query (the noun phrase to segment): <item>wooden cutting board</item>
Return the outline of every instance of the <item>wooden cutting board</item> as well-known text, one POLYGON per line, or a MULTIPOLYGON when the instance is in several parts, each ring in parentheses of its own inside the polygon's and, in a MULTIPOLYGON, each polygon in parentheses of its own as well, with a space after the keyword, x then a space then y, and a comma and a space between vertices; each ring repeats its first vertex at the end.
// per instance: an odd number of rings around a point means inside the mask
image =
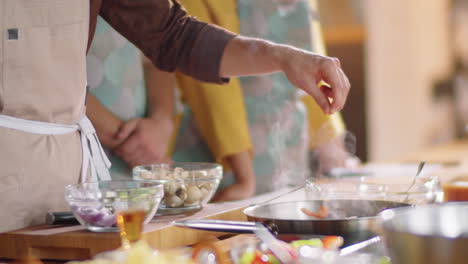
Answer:
MULTIPOLYGON (((120 238, 118 233, 95 233, 88 231, 83 226, 55 226, 39 225, 6 233, 0 234, 0 259, 18 259, 27 256, 33 256, 40 259, 61 260, 75 260, 88 259, 101 252, 118 248, 120 244, 120 238)), ((157 217, 151 222, 145 226, 144 237, 153 248, 162 249, 191 245, 200 242, 214 239, 227 233, 221 233, 202 231, 177 227, 171 223, 175 220, 198 219, 214 219, 247 221, 242 209, 256 203, 260 203, 287 191, 283 190, 241 201, 206 205, 202 210, 190 215, 157 217)))

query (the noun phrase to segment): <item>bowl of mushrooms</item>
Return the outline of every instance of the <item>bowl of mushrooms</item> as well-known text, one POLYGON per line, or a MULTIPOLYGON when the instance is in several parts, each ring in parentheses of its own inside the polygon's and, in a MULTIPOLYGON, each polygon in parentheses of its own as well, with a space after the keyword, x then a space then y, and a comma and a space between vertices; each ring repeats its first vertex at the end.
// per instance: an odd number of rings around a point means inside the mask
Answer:
POLYGON ((145 165, 135 167, 132 171, 133 179, 138 180, 148 180, 155 181, 164 185, 164 197, 160 204, 157 215, 164 215, 181 214, 200 210, 213 197, 223 176, 222 166, 215 163, 203 163, 177 162, 175 163, 168 163, 145 165))

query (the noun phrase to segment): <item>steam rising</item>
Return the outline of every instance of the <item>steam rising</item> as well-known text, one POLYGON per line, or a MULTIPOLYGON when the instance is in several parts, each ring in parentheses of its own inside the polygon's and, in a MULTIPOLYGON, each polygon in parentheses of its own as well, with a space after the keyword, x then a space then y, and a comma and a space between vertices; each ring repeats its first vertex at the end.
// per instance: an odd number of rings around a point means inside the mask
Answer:
POLYGON ((355 156, 356 150, 356 138, 352 132, 346 131, 341 135, 337 135, 336 128, 333 127, 333 119, 321 126, 313 136, 316 146, 309 158, 313 178, 319 178, 334 168, 356 167, 360 160, 355 156))

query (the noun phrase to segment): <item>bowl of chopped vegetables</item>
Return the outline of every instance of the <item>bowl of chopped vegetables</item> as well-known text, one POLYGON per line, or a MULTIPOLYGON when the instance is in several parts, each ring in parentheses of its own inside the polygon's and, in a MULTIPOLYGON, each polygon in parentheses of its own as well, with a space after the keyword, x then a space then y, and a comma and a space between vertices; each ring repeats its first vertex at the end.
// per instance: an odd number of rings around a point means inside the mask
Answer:
POLYGON ((81 224, 87 227, 88 230, 96 232, 117 232, 116 221, 116 216, 120 211, 133 210, 141 210, 145 212, 145 218, 144 223, 150 222, 157 210, 164 193, 163 189, 163 185, 152 181, 134 181, 104 181, 78 184, 66 186, 65 197, 74 215, 81 224))
POLYGON ((133 179, 138 180, 150 180, 164 185, 164 197, 159 207, 157 214, 163 215, 180 214, 200 210, 212 198, 216 191, 223 176, 222 166, 215 163, 181 162, 177 163, 168 163, 139 166, 132 169, 133 179))

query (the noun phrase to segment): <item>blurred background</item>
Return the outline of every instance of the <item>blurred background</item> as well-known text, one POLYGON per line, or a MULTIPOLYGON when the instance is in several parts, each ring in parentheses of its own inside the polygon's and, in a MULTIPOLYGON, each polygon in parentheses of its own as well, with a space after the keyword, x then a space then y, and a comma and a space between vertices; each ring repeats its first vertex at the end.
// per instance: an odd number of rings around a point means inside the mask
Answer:
POLYGON ((398 0, 386 1, 364 0, 319 0, 319 14, 323 27, 328 54, 340 58, 343 66, 352 83, 352 90, 343 114, 348 130, 355 134, 357 141, 357 156, 364 161, 376 161, 400 159, 409 154, 428 147, 452 141, 465 136, 465 126, 468 122, 468 1, 464 0, 398 0))

